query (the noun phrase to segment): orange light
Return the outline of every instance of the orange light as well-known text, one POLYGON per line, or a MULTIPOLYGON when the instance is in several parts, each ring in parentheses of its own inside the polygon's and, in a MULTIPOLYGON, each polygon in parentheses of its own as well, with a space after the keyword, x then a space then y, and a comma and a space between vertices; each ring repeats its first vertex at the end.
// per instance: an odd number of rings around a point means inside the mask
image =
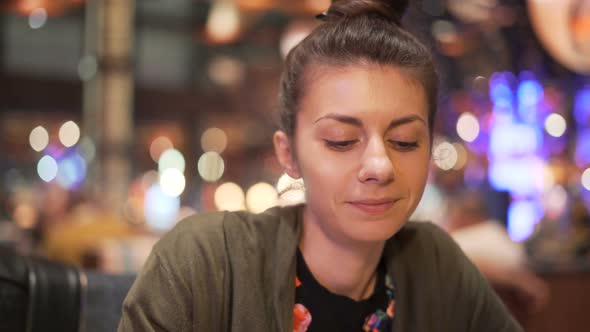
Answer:
POLYGON ((271 8, 276 7, 276 1, 272 0, 236 0, 236 3, 239 8, 243 10, 250 11, 258 11, 267 10, 271 8))
POLYGON ((72 8, 83 4, 86 0, 13 0, 6 6, 4 8, 19 15, 26 16, 30 15, 34 10, 40 8, 44 8, 50 16, 63 14, 63 13, 72 8))
POLYGON ((206 31, 208 39, 211 43, 215 43, 220 44, 233 42, 239 37, 241 25, 240 18, 240 14, 239 10, 234 3, 226 0, 217 0, 212 6, 206 25, 206 31))
POLYGON ((16 5, 16 9, 18 13, 24 15, 28 15, 34 10, 38 8, 45 8, 45 1, 43 0, 20 0, 16 5))

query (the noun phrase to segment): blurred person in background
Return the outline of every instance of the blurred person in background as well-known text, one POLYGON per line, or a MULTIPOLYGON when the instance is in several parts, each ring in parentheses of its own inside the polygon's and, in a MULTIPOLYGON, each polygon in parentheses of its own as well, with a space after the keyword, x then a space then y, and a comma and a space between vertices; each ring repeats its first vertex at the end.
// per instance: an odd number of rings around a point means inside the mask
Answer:
POLYGON ((241 212, 222 212, 200 215, 182 222, 156 245, 125 301, 119 331, 415 331, 521 331, 479 271, 444 232, 432 224, 407 222, 421 198, 427 178, 431 154, 433 124, 437 106, 438 80, 429 51, 399 25, 408 1, 346 0, 333 2, 328 11, 319 17, 325 21, 288 54, 281 84, 281 128, 274 136, 275 152, 286 174, 305 183, 306 204, 272 209, 260 214, 241 212))
POLYGON ((533 273, 527 262, 524 244, 511 241, 502 222, 491 218, 486 211, 485 201, 480 191, 465 189, 450 198, 448 204, 448 213, 445 224, 452 237, 496 289, 503 295, 511 310, 519 318, 538 312, 547 304, 549 293, 547 284, 533 273))
MULTIPOLYGON (((532 314, 537 313, 547 305, 549 297, 549 290, 547 284, 535 274, 531 266, 529 266, 524 244, 512 241, 509 236, 506 227, 507 214, 501 212, 507 211, 510 198, 508 193, 494 190, 485 178, 470 184, 466 183, 465 169, 446 171, 433 167, 431 175, 433 181, 428 186, 425 200, 417 209, 412 218, 416 220, 430 220, 447 231, 503 298, 513 314, 522 321, 532 314)), ((484 158, 470 153, 469 158, 484 166, 483 170, 486 171, 488 161, 484 158)))

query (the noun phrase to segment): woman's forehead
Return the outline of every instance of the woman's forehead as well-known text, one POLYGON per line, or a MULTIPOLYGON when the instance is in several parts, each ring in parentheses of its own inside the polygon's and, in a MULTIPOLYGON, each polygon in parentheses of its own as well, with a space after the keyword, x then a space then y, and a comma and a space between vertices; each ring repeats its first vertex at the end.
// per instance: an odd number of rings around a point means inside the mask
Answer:
POLYGON ((329 114, 339 114, 358 118, 371 117, 391 117, 418 116, 426 120, 428 108, 426 94, 422 86, 410 77, 408 73, 393 66, 365 65, 352 65, 344 67, 324 66, 312 68, 304 86, 305 90, 301 102, 301 115, 305 116, 314 121, 329 114))

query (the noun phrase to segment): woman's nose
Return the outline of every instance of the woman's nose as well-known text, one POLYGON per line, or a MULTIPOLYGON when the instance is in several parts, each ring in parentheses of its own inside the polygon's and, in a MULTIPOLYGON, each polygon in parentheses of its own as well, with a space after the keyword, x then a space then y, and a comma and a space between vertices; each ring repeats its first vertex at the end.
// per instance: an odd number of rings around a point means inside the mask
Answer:
POLYGON ((373 140, 367 144, 361 160, 361 167, 359 171, 359 180, 362 182, 388 183, 394 180, 394 167, 389 155, 386 143, 381 140, 373 140))

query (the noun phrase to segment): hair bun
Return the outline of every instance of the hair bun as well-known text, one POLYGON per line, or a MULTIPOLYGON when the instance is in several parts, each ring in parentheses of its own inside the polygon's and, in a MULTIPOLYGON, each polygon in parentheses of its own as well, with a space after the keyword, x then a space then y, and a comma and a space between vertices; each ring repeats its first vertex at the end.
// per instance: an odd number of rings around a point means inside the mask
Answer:
POLYGON ((350 17, 373 14, 381 16, 394 22, 399 25, 401 24, 401 19, 409 4, 409 0, 333 0, 331 5, 327 12, 322 17, 323 17, 329 20, 333 18, 350 17))

